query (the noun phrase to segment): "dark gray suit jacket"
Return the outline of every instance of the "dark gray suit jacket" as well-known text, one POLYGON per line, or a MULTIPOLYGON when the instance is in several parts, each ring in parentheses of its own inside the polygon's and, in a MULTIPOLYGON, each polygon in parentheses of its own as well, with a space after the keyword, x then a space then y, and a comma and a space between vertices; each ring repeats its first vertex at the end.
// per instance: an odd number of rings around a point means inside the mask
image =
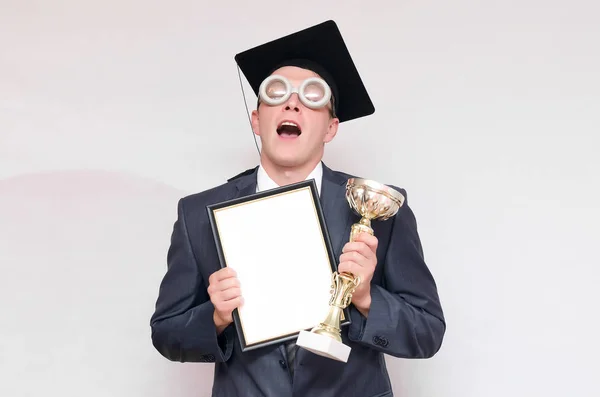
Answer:
MULTIPOLYGON (((300 348, 294 361, 293 379, 290 374, 284 344, 274 345, 245 353, 241 352, 234 326, 230 326, 218 337, 212 320, 214 309, 207 292, 209 274, 221 269, 206 209, 206 205, 253 194, 256 188, 256 168, 218 187, 180 199, 178 212, 167 257, 167 271, 161 284, 154 314, 151 319, 151 334, 154 347, 167 359, 180 362, 215 362, 213 397, 337 397, 341 396, 374 397, 393 396, 383 354, 405 358, 430 358, 439 350, 445 333, 446 325, 435 282, 425 263, 414 215, 406 202, 395 217, 383 222, 373 222, 372 226, 379 241, 377 253, 378 262, 372 282, 372 302, 370 312, 366 319, 351 304, 350 309, 352 323, 342 330, 343 342, 352 348, 348 363, 342 363, 315 355, 300 348)), ((360 220, 351 210, 345 199, 345 184, 350 175, 334 171, 323 165, 321 203, 337 261, 349 236, 351 224, 360 220)))

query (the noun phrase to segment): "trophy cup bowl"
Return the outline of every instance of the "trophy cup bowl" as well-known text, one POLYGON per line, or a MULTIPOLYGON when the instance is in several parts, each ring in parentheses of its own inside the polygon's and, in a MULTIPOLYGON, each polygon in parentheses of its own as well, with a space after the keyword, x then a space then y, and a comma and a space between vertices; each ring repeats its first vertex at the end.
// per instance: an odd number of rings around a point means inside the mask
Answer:
MULTIPOLYGON (((351 349, 346 345, 342 343, 340 323, 343 310, 351 303, 352 295, 360 283, 360 278, 349 273, 343 273, 333 272, 331 282, 331 295, 328 314, 324 320, 310 331, 301 331, 296 344, 316 354, 346 363, 351 349)), ((352 225, 349 240, 353 241, 359 233, 364 232, 373 235, 371 220, 379 220, 384 221, 394 216, 404 203, 405 197, 398 191, 390 187, 372 180, 360 178, 352 178, 347 181, 345 197, 349 205, 361 218, 359 222, 352 225)))
POLYGON ((361 217, 360 221, 352 226, 350 237, 350 241, 354 241, 355 237, 362 232, 373 234, 373 230, 371 227, 371 220, 379 220, 384 221, 395 215, 404 203, 405 197, 398 191, 386 185, 370 180, 359 178, 353 178, 348 180, 346 188, 346 198, 351 208, 361 217))

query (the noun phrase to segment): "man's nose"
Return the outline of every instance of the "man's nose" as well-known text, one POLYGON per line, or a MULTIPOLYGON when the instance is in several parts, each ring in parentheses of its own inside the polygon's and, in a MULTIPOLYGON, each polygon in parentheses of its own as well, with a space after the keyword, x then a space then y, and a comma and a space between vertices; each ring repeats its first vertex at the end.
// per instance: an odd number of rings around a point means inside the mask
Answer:
POLYGON ((287 110, 292 110, 296 112, 300 112, 299 101, 298 95, 295 93, 290 96, 290 97, 286 103, 284 108, 287 112, 287 110))

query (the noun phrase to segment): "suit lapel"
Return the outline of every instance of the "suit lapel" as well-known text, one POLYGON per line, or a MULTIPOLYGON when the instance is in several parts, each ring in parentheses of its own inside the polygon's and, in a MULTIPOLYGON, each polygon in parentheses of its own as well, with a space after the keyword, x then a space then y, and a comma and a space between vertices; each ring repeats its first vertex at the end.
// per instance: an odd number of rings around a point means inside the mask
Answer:
POLYGON ((245 172, 239 176, 230 179, 230 181, 236 179, 236 184, 237 190, 236 194, 234 198, 244 197, 256 193, 257 179, 256 174, 258 167, 254 168, 245 172))
POLYGON ((351 223, 354 217, 345 197, 345 187, 347 179, 340 175, 335 173, 323 164, 323 174, 321 198, 321 202, 328 231, 331 240, 335 258, 338 262, 343 247, 349 240, 350 229, 351 223))

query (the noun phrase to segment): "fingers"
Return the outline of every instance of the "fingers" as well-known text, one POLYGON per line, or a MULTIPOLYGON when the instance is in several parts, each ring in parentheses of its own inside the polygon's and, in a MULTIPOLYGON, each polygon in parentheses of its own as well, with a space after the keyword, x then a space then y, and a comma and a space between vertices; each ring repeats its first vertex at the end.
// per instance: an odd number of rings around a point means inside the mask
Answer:
MULTIPOLYGON (((207 292, 212 296, 229 296, 233 293, 240 290, 240 283, 238 279, 234 277, 230 277, 232 278, 223 279, 214 283, 209 284, 207 292)), ((224 298, 227 299, 232 299, 230 298, 224 298)))
POLYGON ((230 268, 224 268, 213 273, 209 278, 209 284, 207 292, 209 293, 212 302, 221 306, 221 302, 224 302, 234 300, 241 296, 240 282, 237 278, 234 270, 230 268))
MULTIPOLYGON (((361 265, 366 266, 373 265, 377 262, 376 255, 376 248, 377 242, 369 241, 370 246, 366 242, 359 240, 347 243, 343 248, 343 253, 340 257, 340 261, 354 261, 361 265), (373 251, 372 247, 376 247, 373 251)), ((369 237, 375 237, 365 234, 360 236, 370 241, 369 237)))
POLYGON ((237 276, 237 274, 233 269, 229 267, 225 267, 211 274, 209 278, 209 284, 215 284, 219 281, 237 276))
POLYGON ((363 280, 370 277, 373 273, 372 269, 370 269, 357 263, 353 261, 341 261, 338 267, 338 273, 349 273, 355 276, 360 276, 363 280))
POLYGON ((241 289, 238 287, 235 287, 220 291, 215 294, 215 297, 222 301, 228 301, 237 298, 241 296, 241 289))
POLYGON ((350 252, 343 253, 340 257, 340 262, 353 262, 362 267, 368 267, 370 262, 373 262, 368 258, 366 257, 362 254, 356 251, 348 251, 350 252))
POLYGON ((375 236, 368 233, 360 233, 355 237, 354 242, 357 242, 366 244, 371 251, 372 252, 376 252, 376 251, 378 244, 378 240, 375 236))
POLYGON ((362 253, 366 257, 371 257, 375 256, 377 248, 378 242, 377 238, 366 233, 362 233, 353 241, 346 243, 343 249, 343 252, 352 251, 357 251, 362 253))
POLYGON ((342 250, 343 253, 351 252, 355 252, 359 253, 363 256, 368 258, 370 257, 374 257, 375 255, 371 250, 365 243, 361 242, 350 242, 345 244, 342 250))
POLYGON ((210 297, 210 300, 214 306, 215 310, 215 319, 221 319, 214 321, 219 326, 227 325, 233 321, 232 314, 233 310, 243 305, 243 298, 241 294, 240 282, 237 278, 236 272, 231 268, 225 267, 213 273, 209 276, 209 285, 207 291, 210 297))
POLYGON ((338 272, 347 272, 361 277, 361 280, 366 281, 370 280, 374 272, 377 262, 376 252, 378 241, 376 237, 367 233, 360 233, 354 241, 346 244, 343 249, 340 258, 340 263, 338 267, 338 272))
POLYGON ((229 291, 217 294, 211 296, 211 301, 216 310, 220 313, 225 313, 230 314, 232 310, 240 306, 243 302, 243 297, 240 291, 227 290, 229 291))
POLYGON ((341 261, 338 267, 338 272, 341 273, 349 273, 354 275, 358 275, 358 274, 363 271, 361 269, 362 267, 355 262, 351 261, 341 261))
POLYGON ((243 296, 239 296, 233 299, 221 302, 218 309, 221 312, 231 313, 233 310, 243 305, 243 296))
POLYGON ((238 288, 240 287, 240 283, 238 279, 233 277, 226 279, 222 280, 216 284, 215 283, 216 291, 223 291, 234 288, 238 288))

